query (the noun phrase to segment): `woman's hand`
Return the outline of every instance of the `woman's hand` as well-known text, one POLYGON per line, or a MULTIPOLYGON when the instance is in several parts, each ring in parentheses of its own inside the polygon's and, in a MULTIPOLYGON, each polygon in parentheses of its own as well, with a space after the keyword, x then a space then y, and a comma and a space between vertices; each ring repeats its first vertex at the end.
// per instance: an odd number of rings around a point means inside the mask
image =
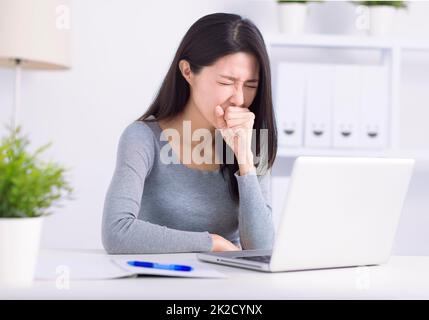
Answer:
POLYGON ((240 107, 228 107, 224 110, 219 104, 215 109, 216 128, 219 129, 224 140, 234 153, 238 163, 240 175, 246 175, 248 172, 256 170, 254 165, 252 149, 251 150, 253 128, 255 116, 248 108, 240 107))
POLYGON ((212 238, 213 246, 211 251, 215 252, 222 251, 237 251, 242 250, 236 246, 232 243, 224 238, 216 234, 210 234, 212 238))
POLYGON ((253 156, 251 148, 252 134, 255 116, 248 108, 231 106, 224 109, 219 105, 215 109, 216 126, 220 131, 225 141, 233 151, 239 164, 248 164, 253 163, 253 156))

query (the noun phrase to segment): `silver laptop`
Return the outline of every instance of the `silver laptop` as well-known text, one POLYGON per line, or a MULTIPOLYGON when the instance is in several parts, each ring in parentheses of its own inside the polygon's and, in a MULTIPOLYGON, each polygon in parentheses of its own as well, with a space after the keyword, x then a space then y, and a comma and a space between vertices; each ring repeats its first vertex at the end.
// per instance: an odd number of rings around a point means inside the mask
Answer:
POLYGON ((198 260, 232 266, 270 272, 332 268, 354 266, 375 265, 387 262, 390 256, 400 216, 413 170, 414 160, 408 159, 348 157, 298 157, 295 161, 274 243, 272 250, 251 250, 220 252, 206 252, 197 254, 198 260))

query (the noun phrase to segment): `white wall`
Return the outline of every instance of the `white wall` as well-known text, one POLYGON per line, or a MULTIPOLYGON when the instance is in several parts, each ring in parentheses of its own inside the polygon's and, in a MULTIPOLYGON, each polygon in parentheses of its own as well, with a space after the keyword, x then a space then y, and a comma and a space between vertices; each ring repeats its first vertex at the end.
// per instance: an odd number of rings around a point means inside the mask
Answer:
MULTIPOLYGON (((100 225, 104 196, 114 168, 118 138, 125 126, 144 112, 156 93, 181 39, 191 24, 205 14, 222 11, 242 14, 254 20, 263 31, 277 31, 277 18, 274 1, 228 0, 147 1, 129 0, 74 0, 72 7, 73 58, 73 69, 65 72, 24 72, 22 82, 22 122, 24 130, 31 138, 33 145, 38 146, 52 140, 53 146, 45 156, 71 167, 70 179, 75 189, 75 200, 56 210, 54 215, 46 219, 42 240, 42 247, 101 248, 100 225)), ((425 196, 429 187, 429 175, 423 163, 413 184, 395 247, 397 254, 429 254, 428 215, 429 204, 425 196)), ((347 3, 333 3, 311 4, 308 31, 330 33, 359 32, 354 29, 355 8, 347 3)), ((412 3, 407 14, 400 15, 396 29, 398 34, 417 36, 429 35, 429 23, 426 18, 429 14, 429 3, 412 3)), ((12 70, 0 69, 0 123, 7 123, 11 113, 14 74, 12 70)), ((421 123, 424 118, 429 119, 429 109, 414 105, 415 112, 407 117, 406 126, 412 127, 415 122, 421 123)), ((276 171, 279 175, 288 170, 288 163, 279 161, 276 171)), ((412 134, 405 141, 414 141, 412 134)), ((414 101, 425 101, 423 96, 414 101)), ((281 196, 275 191, 276 200, 281 196)))

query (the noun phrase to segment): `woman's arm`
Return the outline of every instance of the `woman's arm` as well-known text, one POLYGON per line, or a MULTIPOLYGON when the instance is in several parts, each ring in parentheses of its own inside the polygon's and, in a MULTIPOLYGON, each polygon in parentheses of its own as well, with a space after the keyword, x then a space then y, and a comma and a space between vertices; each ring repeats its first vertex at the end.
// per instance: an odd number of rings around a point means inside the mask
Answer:
POLYGON ((251 171, 240 177, 238 170, 235 174, 237 180, 240 200, 239 205, 239 232, 241 245, 243 250, 256 249, 272 249, 275 235, 274 223, 272 218, 271 193, 271 172, 270 170, 264 175, 257 175, 255 171, 251 171))
POLYGON ((150 173, 155 157, 155 137, 150 128, 145 124, 138 121, 128 126, 120 137, 115 170, 105 198, 102 222, 102 242, 105 249, 109 254, 133 254, 156 253, 185 252, 211 251, 213 245, 211 235, 207 232, 194 232, 178 230, 137 219, 140 207, 146 176, 150 173))

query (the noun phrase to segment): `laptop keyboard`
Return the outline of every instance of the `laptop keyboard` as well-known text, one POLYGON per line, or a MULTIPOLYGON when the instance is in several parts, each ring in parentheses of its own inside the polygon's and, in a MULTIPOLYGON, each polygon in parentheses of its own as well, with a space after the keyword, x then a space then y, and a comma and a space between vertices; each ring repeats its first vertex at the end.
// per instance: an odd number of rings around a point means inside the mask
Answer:
POLYGON ((237 257, 237 259, 241 259, 255 261, 265 263, 269 263, 271 258, 271 255, 265 255, 261 256, 251 256, 237 257))

